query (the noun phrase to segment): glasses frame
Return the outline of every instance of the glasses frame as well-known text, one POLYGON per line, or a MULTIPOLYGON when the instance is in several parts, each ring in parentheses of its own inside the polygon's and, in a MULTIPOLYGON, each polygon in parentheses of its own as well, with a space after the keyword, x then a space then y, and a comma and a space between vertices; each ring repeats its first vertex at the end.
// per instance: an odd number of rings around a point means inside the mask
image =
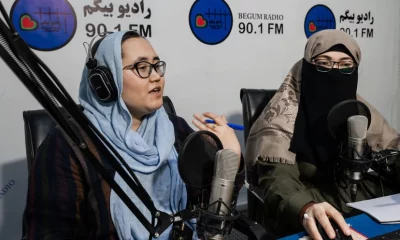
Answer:
POLYGON ((312 59, 312 61, 316 67, 317 71, 322 72, 328 72, 337 64, 339 72, 343 73, 341 74, 345 74, 349 75, 352 74, 358 65, 355 63, 354 62, 354 67, 352 67, 352 71, 350 72, 345 72, 341 71, 341 68, 339 66, 340 62, 333 61, 328 59, 323 59, 325 60, 333 64, 332 65, 330 68, 329 68, 317 65, 316 63, 316 59, 312 59), (327 69, 327 71, 324 71, 318 68, 321 67, 327 69))
POLYGON ((158 61, 158 62, 153 64, 147 61, 140 61, 133 64, 128 65, 124 67, 123 66, 123 70, 136 70, 136 72, 140 78, 147 78, 151 76, 153 69, 158 73, 160 77, 163 77, 165 75, 166 67, 166 62, 164 61, 158 61), (146 63, 151 67, 147 76, 142 76, 139 71, 138 66, 140 64, 146 63), (162 73, 161 73, 157 71, 157 67, 160 67, 160 63, 163 68, 164 68, 162 73))

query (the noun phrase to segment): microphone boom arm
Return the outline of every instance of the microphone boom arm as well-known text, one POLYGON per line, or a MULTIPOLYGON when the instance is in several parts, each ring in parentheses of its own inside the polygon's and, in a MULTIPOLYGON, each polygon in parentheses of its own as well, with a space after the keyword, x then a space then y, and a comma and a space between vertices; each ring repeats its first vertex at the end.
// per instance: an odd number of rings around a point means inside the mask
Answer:
POLYGON ((4 18, 5 22, 0 17, 0 56, 19 79, 56 122, 80 149, 87 159, 127 206, 131 211, 149 232, 152 237, 157 238, 171 225, 171 216, 156 209, 152 200, 131 169, 118 153, 82 112, 56 77, 51 71, 35 54, 14 29, 10 20, 1 1, 0 2, 0 11, 4 18), (120 175, 151 213, 153 223, 157 218, 157 225, 151 224, 126 194, 109 174, 102 164, 96 157, 78 132, 81 131, 86 133, 89 140, 96 146, 101 146, 97 148, 100 155, 105 157, 110 164, 115 170, 120 175), (73 124, 68 120, 68 115, 76 122, 73 124), (67 114, 61 111, 60 105, 66 110, 67 114), (123 164, 126 170, 120 165, 123 164), (73 125, 80 129, 75 129, 73 125))

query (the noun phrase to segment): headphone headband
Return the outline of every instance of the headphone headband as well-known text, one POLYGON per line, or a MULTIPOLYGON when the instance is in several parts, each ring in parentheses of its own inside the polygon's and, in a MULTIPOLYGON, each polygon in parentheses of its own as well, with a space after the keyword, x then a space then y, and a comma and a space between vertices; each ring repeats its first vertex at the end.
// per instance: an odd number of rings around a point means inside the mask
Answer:
POLYGON ((90 43, 88 48, 86 62, 86 66, 90 69, 92 69, 97 66, 97 61, 94 57, 96 51, 102 40, 103 40, 109 35, 113 33, 114 32, 103 32, 101 33, 100 33, 93 38, 92 39, 90 43), (93 49, 94 40, 99 36, 100 36, 99 43, 96 49, 94 50, 96 50, 93 54, 93 49))

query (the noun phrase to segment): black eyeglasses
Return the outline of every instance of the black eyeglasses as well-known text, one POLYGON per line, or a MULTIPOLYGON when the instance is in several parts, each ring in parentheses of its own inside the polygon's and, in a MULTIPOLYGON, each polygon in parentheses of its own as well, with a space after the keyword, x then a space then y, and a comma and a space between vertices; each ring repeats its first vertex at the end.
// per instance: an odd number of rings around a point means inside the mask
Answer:
POLYGON ((166 65, 167 64, 163 61, 160 61, 154 64, 150 63, 146 61, 141 61, 134 64, 129 65, 124 67, 123 70, 130 70, 135 71, 138 75, 139 77, 143 78, 147 78, 151 75, 153 68, 158 73, 160 77, 163 77, 165 73, 166 65))
POLYGON ((329 72, 337 63, 338 69, 339 71, 344 74, 352 74, 354 71, 357 65, 352 61, 350 60, 345 60, 337 62, 326 59, 314 59, 313 61, 316 66, 317 70, 321 72, 329 72))

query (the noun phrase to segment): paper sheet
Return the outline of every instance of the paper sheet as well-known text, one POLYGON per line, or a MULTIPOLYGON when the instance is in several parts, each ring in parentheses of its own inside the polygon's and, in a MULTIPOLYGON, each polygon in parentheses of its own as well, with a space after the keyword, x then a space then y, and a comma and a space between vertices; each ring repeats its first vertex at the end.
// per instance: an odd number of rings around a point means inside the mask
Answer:
POLYGON ((352 203, 346 204, 351 207, 362 211, 368 214, 374 218, 378 221, 383 224, 389 224, 400 223, 400 194, 397 194, 384 197, 368 200, 352 203))

